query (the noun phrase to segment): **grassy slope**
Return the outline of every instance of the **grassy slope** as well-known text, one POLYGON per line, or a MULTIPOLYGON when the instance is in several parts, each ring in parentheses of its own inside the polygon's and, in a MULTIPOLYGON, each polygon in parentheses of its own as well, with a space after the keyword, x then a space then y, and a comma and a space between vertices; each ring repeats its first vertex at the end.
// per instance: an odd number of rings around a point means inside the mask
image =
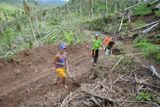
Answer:
POLYGON ((152 12, 151 8, 148 7, 148 3, 144 3, 138 6, 133 9, 133 14, 136 16, 141 16, 146 15, 152 13, 152 12))
MULTIPOLYGON (((148 41, 150 40, 145 39, 143 40, 142 40, 139 42, 135 44, 135 47, 139 48, 144 54, 146 57, 149 57, 154 59, 158 62, 160 62, 160 52, 159 54, 160 50, 160 45, 153 44, 148 41)), ((151 7, 147 5, 150 5, 147 3, 143 3, 143 4, 138 6, 135 8, 134 9, 134 15, 138 16, 142 16, 153 13, 156 15, 154 16, 160 16, 160 9, 159 11, 155 11, 153 12, 151 7)), ((138 27, 140 24, 140 26, 146 24, 141 21, 137 21, 133 24, 138 27)))
POLYGON ((160 62, 160 52, 159 54, 160 50, 160 45, 156 45, 151 43, 146 40, 141 40, 141 41, 135 44, 135 47, 139 48, 144 54, 146 57, 154 58, 157 62, 160 62))
POLYGON ((155 12, 156 16, 160 17, 160 10, 156 11, 155 12))

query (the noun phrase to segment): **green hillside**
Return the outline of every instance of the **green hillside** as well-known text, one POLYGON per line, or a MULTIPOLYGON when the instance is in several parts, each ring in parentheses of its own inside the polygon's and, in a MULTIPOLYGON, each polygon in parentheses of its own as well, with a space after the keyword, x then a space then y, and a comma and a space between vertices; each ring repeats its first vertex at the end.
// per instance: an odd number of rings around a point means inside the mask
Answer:
MULTIPOLYGON (((22 0, 0 0, 0 3, 8 3, 13 4, 14 2, 14 4, 18 3, 22 3, 24 1, 22 0)), ((34 2, 34 0, 26 0, 29 2, 34 2)))

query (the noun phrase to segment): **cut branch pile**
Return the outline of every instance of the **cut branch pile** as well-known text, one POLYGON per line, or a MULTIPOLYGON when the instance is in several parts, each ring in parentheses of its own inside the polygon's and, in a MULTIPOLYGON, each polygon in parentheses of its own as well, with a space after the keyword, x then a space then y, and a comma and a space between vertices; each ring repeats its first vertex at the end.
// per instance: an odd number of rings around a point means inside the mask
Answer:
POLYGON ((62 107, 125 107, 123 106, 129 107, 136 103, 141 104, 146 104, 150 106, 157 104, 155 102, 139 101, 136 100, 136 96, 140 94, 141 91, 146 90, 152 92, 155 96, 159 97, 160 89, 159 81, 154 78, 149 74, 148 69, 141 66, 132 62, 135 59, 133 58, 128 61, 127 62, 125 58, 120 58, 114 67, 113 71, 108 73, 108 75, 102 80, 98 79, 93 83, 85 83, 81 85, 80 89, 77 90, 65 98, 61 106, 62 107))

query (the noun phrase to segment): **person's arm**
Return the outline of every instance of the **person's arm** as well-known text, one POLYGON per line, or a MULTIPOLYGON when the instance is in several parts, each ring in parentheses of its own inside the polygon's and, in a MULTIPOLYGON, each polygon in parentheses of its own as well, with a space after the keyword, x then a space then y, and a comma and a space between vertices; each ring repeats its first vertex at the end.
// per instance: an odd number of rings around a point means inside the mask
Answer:
POLYGON ((103 45, 101 41, 101 46, 103 49, 103 45))
POLYGON ((54 63, 55 65, 59 62, 57 62, 59 58, 58 56, 55 56, 53 61, 53 65, 54 63))
POLYGON ((99 42, 99 48, 100 46, 103 50, 103 46, 101 40, 99 42))
POLYGON ((91 44, 92 44, 91 48, 93 51, 95 44, 95 40, 93 39, 91 44))

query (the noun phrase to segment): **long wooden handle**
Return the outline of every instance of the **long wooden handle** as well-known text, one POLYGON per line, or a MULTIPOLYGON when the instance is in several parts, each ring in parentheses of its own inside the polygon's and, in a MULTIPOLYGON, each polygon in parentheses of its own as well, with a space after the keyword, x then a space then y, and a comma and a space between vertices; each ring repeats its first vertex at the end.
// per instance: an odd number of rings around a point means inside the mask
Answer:
POLYGON ((70 77, 72 78, 72 76, 69 70, 68 63, 67 59, 66 62, 67 71, 70 77))

